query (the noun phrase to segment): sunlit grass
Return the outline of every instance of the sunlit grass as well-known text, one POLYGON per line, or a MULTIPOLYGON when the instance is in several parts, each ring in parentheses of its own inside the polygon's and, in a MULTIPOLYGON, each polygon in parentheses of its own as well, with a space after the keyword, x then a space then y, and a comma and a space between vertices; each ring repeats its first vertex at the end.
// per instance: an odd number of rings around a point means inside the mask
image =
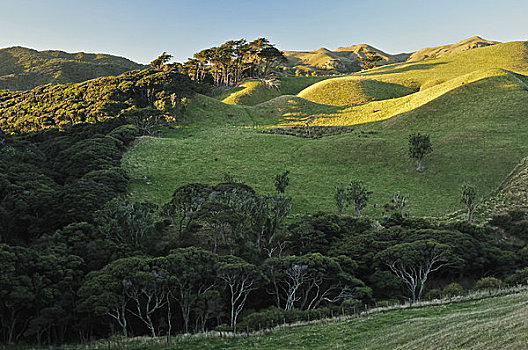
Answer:
POLYGON ((131 184, 131 197, 136 200, 147 200, 162 204, 168 201, 175 188, 189 182, 218 183, 227 172, 261 192, 274 192, 273 176, 286 169, 290 170, 290 184, 286 192, 294 199, 294 213, 300 214, 334 210, 333 194, 336 183, 347 183, 352 179, 363 180, 373 192, 365 213, 377 217, 383 215, 383 204, 389 202, 396 190, 410 194, 407 211, 413 215, 442 215, 461 208, 459 201, 459 186, 466 181, 473 182, 484 196, 492 192, 521 159, 528 155, 528 122, 528 94, 525 76, 512 74, 496 67, 522 72, 527 66, 526 43, 509 43, 463 52, 457 55, 426 62, 385 66, 361 75, 379 79, 417 88, 431 80, 438 81, 412 94, 350 107, 330 106, 313 102, 294 96, 281 96, 255 106, 228 105, 204 96, 195 97, 188 111, 184 128, 171 130, 162 138, 146 138, 125 156, 123 163, 133 178, 140 179, 131 184), (290 136, 258 134, 258 128, 293 125, 352 125, 359 130, 372 130, 376 133, 354 133, 313 140, 290 136), (430 133, 434 151, 425 160, 426 171, 418 174, 408 156, 408 135, 413 132, 430 133))

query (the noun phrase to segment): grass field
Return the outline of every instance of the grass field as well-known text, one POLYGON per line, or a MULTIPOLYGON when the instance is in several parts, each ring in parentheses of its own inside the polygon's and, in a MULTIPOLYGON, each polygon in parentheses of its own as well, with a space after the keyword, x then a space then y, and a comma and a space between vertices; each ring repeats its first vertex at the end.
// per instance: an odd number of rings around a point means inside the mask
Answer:
MULTIPOLYGON (((189 182, 217 183, 227 173, 252 186, 259 192, 273 192, 273 175, 288 169, 291 173, 287 194, 293 197, 295 214, 334 210, 333 199, 334 188, 337 183, 346 183, 353 179, 363 180, 373 192, 366 214, 378 217, 383 214, 382 206, 391 199, 394 192, 402 191, 410 195, 408 212, 413 215, 442 215, 461 208, 459 201, 459 186, 466 181, 474 183, 484 197, 492 192, 528 152, 527 124, 528 108, 528 79, 522 75, 528 73, 528 48, 525 42, 513 42, 468 51, 424 62, 389 65, 346 78, 336 78, 317 83, 306 90, 335 81, 368 78, 376 88, 369 90, 368 86, 360 89, 366 98, 373 98, 392 89, 395 84, 412 92, 402 97, 383 99, 354 106, 332 106, 309 101, 298 96, 284 95, 254 106, 228 105, 204 96, 197 96, 190 106, 186 122, 180 128, 167 131, 163 138, 145 138, 125 156, 123 164, 133 178, 139 179, 131 185, 131 197, 136 200, 146 200, 161 204, 167 202, 175 188, 189 182), (288 136, 261 134, 256 132, 259 128, 297 124, 303 125, 308 122, 312 125, 354 125, 358 132, 314 140, 288 136), (431 134, 434 152, 425 159, 426 172, 417 173, 407 154, 409 133, 418 132, 431 134)), ((304 76, 297 83, 290 77, 291 93, 300 90, 308 82, 304 76)), ((352 88, 329 92, 334 100, 355 92, 352 88)), ((320 96, 328 92, 322 88, 320 96)))

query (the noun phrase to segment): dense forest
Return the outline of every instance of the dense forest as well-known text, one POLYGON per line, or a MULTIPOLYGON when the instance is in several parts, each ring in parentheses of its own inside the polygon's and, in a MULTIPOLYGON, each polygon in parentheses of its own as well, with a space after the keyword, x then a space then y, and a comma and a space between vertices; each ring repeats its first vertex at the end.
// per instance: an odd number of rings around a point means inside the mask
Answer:
MULTIPOLYGON (((358 201, 357 181, 335 193, 337 208, 292 218, 292 200, 288 194, 289 178, 296 175, 287 171, 269 179, 276 186, 274 193, 259 193, 227 174, 218 184, 190 183, 174 189, 171 200, 163 205, 130 202, 125 194, 130 180, 119 166, 122 155, 138 136, 152 134, 166 123, 177 123, 184 112, 187 98, 208 88, 202 70, 179 72, 178 66, 166 66, 164 57, 149 69, 72 85, 44 86, 25 92, 5 92, 0 93, 0 247, 0 342, 26 344, 63 344, 69 342, 82 342, 118 334, 125 337, 141 335, 163 336, 216 329, 247 331, 272 326, 278 322, 330 316, 392 301, 415 301, 460 293, 465 288, 490 288, 505 283, 515 284, 526 280, 528 259, 526 213, 518 210, 492 217, 489 223, 478 225, 467 220, 462 221, 409 217, 395 199, 383 218, 361 217, 358 201), (355 210, 352 216, 346 208, 347 199, 355 210)), ((204 70, 210 85, 234 84, 245 75, 267 77, 274 61, 282 56, 264 41, 255 52, 256 43, 232 42, 225 49, 233 54, 223 63, 214 61, 204 70), (247 45, 249 56, 232 52, 247 45)))

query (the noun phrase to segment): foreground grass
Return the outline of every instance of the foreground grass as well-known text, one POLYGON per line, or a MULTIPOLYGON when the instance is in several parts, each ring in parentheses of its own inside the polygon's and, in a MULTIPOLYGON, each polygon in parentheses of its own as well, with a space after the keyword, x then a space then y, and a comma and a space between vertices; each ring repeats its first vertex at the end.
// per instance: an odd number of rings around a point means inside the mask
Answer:
POLYGON ((168 349, 339 349, 495 349, 525 349, 528 341, 528 292, 517 294, 469 302, 428 307, 421 309, 410 309, 379 314, 343 322, 305 326, 276 331, 268 335, 238 339, 208 339, 195 341, 164 348, 168 349))
POLYGON ((172 338, 170 345, 164 338, 145 338, 100 342, 88 345, 70 347, 77 350, 100 349, 156 349, 160 350, 227 349, 371 349, 445 350, 452 349, 525 349, 528 342, 528 291, 523 287, 515 293, 485 298, 480 297, 467 301, 442 301, 435 305, 383 310, 358 317, 316 321, 306 324, 283 326, 265 334, 261 332, 256 334, 221 337, 216 333, 179 336, 172 338))

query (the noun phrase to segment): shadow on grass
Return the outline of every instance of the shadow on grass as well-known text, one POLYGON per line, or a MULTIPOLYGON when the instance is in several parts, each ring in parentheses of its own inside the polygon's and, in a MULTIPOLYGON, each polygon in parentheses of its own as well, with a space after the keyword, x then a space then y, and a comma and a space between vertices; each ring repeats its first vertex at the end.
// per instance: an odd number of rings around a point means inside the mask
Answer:
POLYGON ((427 70, 437 66, 447 64, 447 62, 437 62, 433 63, 412 63, 407 66, 399 68, 394 68, 390 67, 390 69, 383 69, 378 71, 366 72, 362 73, 362 76, 372 76, 388 74, 406 72, 418 70, 427 70))

